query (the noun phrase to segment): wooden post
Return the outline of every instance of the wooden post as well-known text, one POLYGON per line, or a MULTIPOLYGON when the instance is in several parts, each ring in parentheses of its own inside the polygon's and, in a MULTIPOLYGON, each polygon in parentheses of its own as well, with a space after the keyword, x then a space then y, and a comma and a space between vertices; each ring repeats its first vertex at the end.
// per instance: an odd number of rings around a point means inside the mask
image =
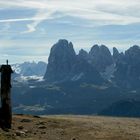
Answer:
POLYGON ((12 119, 12 115, 11 100, 11 93, 10 95, 11 89, 11 73, 13 73, 12 69, 10 65, 8 65, 8 59, 7 61, 7 65, 2 65, 0 69, 1 75, 1 110, 0 117, 1 121, 0 119, 0 124, 2 128, 6 128, 10 129, 11 127, 12 119))

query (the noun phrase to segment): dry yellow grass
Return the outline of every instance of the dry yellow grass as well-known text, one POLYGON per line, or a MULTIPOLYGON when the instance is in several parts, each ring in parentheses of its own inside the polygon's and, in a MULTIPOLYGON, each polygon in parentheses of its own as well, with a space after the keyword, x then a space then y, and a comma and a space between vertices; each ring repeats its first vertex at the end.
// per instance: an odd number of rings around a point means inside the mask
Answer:
POLYGON ((74 116, 70 115, 68 116, 49 116, 38 118, 30 116, 14 116, 13 121, 13 126, 12 130, 9 131, 11 132, 3 132, 1 129, 0 140, 140 140, 140 119, 130 118, 122 118, 104 117, 92 116, 74 116))

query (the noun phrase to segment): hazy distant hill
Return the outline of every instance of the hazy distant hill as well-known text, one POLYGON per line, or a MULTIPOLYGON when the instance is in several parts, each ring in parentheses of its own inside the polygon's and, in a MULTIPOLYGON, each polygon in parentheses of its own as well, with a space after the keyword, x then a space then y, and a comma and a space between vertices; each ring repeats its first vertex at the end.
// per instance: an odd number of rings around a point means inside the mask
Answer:
POLYGON ((105 109, 100 112, 99 115, 114 116, 118 116, 133 117, 140 117, 140 110, 139 112, 140 108, 140 101, 137 101, 133 99, 125 99, 127 100, 122 100, 114 103, 105 109))
POLYGON ((19 64, 14 64, 12 65, 12 69, 13 69, 15 73, 23 76, 35 76, 33 75, 40 76, 44 76, 46 70, 47 64, 44 62, 41 61, 37 63, 35 62, 26 62, 19 64))

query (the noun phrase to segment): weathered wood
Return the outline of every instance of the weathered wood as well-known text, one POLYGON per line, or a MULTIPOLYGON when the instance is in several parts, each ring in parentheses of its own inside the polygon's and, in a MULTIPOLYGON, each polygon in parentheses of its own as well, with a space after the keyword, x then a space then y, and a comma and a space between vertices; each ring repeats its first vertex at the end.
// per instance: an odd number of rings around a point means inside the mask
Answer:
POLYGON ((12 114, 11 99, 11 93, 10 95, 11 89, 11 73, 13 73, 13 72, 10 65, 9 66, 7 61, 7 65, 2 65, 0 69, 1 75, 1 107, 0 120, 0 124, 2 128, 11 128, 12 118, 12 114))

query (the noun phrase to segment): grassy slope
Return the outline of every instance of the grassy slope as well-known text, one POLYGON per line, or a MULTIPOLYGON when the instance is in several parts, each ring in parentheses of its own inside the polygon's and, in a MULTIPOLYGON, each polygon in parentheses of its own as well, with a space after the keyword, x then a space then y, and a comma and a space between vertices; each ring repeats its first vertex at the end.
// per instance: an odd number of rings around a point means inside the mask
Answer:
POLYGON ((30 116, 14 116, 13 121, 13 126, 12 130, 9 131, 11 132, 4 132, 0 129, 0 140, 53 140, 104 140, 140 140, 140 119, 128 118, 118 118, 106 117, 102 117, 78 116, 48 116, 40 118, 38 118, 30 116), (19 132, 26 132, 24 133, 19 136, 15 135, 19 132), (25 119, 29 121, 30 122, 23 122, 21 121, 25 119), (23 127, 21 130, 21 126, 23 127))

